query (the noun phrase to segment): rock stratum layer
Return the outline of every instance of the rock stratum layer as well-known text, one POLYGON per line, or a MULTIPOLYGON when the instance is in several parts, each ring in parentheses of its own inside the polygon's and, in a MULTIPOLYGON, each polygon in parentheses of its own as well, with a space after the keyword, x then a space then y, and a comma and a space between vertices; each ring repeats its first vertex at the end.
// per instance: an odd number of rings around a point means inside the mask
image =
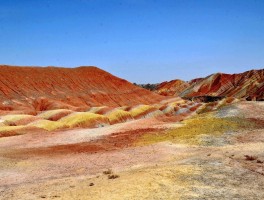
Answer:
POLYGON ((43 111, 36 114, 8 114, 0 115, 0 137, 5 137, 25 134, 31 131, 51 131, 78 128, 97 128, 130 121, 135 120, 153 118, 157 118, 165 120, 174 120, 178 121, 196 112, 204 111, 205 105, 200 104, 181 99, 179 97, 168 100, 170 101, 164 101, 159 104, 149 105, 126 106, 114 108, 104 106, 98 107, 94 107, 82 112, 74 111, 67 109, 59 109, 43 111))
POLYGON ((94 67, 63 68, 53 67, 25 67, 3 66, 0 66, 0 110, 6 110, 10 111, 15 109, 30 110, 30 109, 39 111, 46 110, 67 108, 68 109, 73 109, 88 108, 94 106, 101 106, 101 105, 114 107, 126 105, 150 104, 158 102, 166 98, 159 95, 135 86, 127 81, 114 76, 98 68, 94 67))
POLYGON ((180 93, 184 91, 184 90, 190 86, 191 85, 187 82, 178 79, 167 82, 163 82, 158 85, 156 91, 158 94, 166 96, 179 96, 180 93))
POLYGON ((264 69, 260 70, 253 70, 242 73, 236 74, 229 74, 219 73, 213 74, 205 78, 201 79, 197 79, 197 81, 193 81, 192 80, 193 84, 179 95, 185 97, 206 96, 204 95, 213 96, 225 96, 230 97, 230 96, 238 98, 246 98, 259 100, 264 99, 264 69))
POLYGON ((264 100, 264 69, 259 70, 255 70, 247 71, 243 73, 235 74, 229 74, 219 73, 213 74, 204 78, 199 78, 186 82, 179 80, 175 80, 168 82, 164 82, 158 85, 155 91, 159 94, 166 96, 179 96, 188 98, 200 96, 220 96, 227 97, 244 98, 260 100, 264 100))

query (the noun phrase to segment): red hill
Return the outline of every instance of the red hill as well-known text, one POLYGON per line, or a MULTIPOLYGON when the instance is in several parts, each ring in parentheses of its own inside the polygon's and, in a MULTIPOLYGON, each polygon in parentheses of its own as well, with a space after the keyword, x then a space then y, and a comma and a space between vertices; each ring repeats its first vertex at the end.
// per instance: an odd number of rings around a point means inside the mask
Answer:
POLYGON ((0 66, 0 110, 9 110, 31 108, 37 110, 44 110, 58 108, 84 109, 93 106, 99 106, 101 105, 117 107, 116 106, 143 104, 149 104, 158 102, 164 99, 164 97, 133 85, 127 81, 114 76, 96 67, 61 68, 55 67, 17 67, 3 66, 0 66))

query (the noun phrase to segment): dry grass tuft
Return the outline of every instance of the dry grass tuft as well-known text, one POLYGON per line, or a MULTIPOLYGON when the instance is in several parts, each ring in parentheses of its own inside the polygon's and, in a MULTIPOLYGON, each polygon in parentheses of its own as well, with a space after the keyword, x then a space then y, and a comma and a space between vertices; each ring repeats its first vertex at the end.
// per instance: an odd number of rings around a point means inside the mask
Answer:
POLYGON ((255 156, 243 155, 245 156, 245 160, 249 161, 253 161, 258 159, 259 158, 255 156))
POLYGON ((118 175, 114 174, 110 174, 109 176, 108 174, 108 179, 115 179, 121 177, 118 175))
POLYGON ((50 100, 43 98, 37 98, 39 99, 34 99, 31 104, 34 110, 37 111, 43 111, 48 110, 52 108, 52 103, 48 101, 50 100))
POLYGON ((108 175, 113 174, 113 171, 110 169, 108 169, 104 171, 103 172, 104 175, 108 175))
POLYGON ((108 179, 115 179, 121 177, 118 175, 114 174, 112 170, 111 169, 107 169, 109 170, 103 171, 104 176, 105 175, 108 175, 108 179))

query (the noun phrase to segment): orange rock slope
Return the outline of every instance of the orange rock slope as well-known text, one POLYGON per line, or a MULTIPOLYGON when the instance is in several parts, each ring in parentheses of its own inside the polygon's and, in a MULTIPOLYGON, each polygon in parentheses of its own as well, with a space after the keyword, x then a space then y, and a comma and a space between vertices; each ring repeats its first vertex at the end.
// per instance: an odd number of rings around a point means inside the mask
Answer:
POLYGON ((213 74, 205 78, 201 79, 196 79, 196 81, 191 81, 191 86, 181 93, 180 96, 186 97, 203 96, 207 95, 212 96, 230 96, 238 98, 244 98, 260 100, 264 99, 264 69, 259 70, 255 70, 247 71, 243 73, 235 74, 229 74, 219 73, 213 74))
POLYGON ((178 79, 167 82, 164 82, 158 85, 156 91, 159 94, 166 96, 177 96, 187 88, 191 85, 190 84, 184 81, 178 79))
POLYGON ((179 80, 175 80, 168 82, 164 82, 158 85, 155 91, 159 94, 166 96, 178 96, 190 98, 200 96, 221 96, 225 97, 246 98, 250 100, 264 100, 264 69, 260 70, 253 70, 242 73, 236 74, 232 74, 216 73, 204 78, 199 78, 186 82, 179 80))
POLYGON ((114 76, 98 68, 94 67, 63 68, 53 67, 23 67, 3 66, 0 66, 0 111, 23 110, 30 110, 30 109, 38 111, 62 108, 73 109, 73 110, 84 109, 94 106, 101 106, 101 105, 114 107, 121 106, 131 106, 139 104, 150 104, 158 102, 166 98, 159 95, 135 86, 127 81, 114 76))

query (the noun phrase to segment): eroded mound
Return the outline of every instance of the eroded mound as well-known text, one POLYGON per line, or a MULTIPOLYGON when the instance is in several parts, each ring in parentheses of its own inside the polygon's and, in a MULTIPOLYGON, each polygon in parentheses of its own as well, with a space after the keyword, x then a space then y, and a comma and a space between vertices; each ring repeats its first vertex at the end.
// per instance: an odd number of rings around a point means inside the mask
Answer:
POLYGON ((191 86, 181 93, 181 96, 187 97, 204 96, 225 96, 239 98, 247 98, 250 100, 256 99, 257 100, 264 100, 264 69, 260 70, 253 70, 238 74, 229 74, 219 73, 213 74, 205 78, 201 79, 197 79, 191 82, 191 86))
POLYGON ((158 85, 156 89, 156 92, 159 94, 166 96, 177 96, 187 88, 191 85, 187 82, 178 79, 167 82, 164 82, 158 85))
POLYGON ((171 100, 160 102, 162 103, 149 105, 142 104, 135 106, 126 106, 113 108, 108 106, 94 107, 82 112, 65 109, 59 109, 40 112, 38 115, 12 114, 4 115, 0 116, 0 137, 4 137, 24 134, 30 131, 42 130, 43 131, 52 131, 79 128, 95 128, 107 126, 119 123, 122 123, 134 120, 149 118, 164 118, 164 120, 175 121, 181 120, 193 114, 198 113, 198 114, 212 111, 218 109, 218 108, 238 100, 231 98, 227 98, 217 102, 203 103, 197 103, 181 99, 182 98, 176 98, 171 100), (167 117, 172 117, 172 119, 168 119, 167 117))
POLYGON ((155 88, 153 90, 157 93, 166 96, 179 96, 190 99, 195 98, 199 98, 203 101, 204 98, 223 97, 245 98, 248 100, 264 100, 264 70, 262 69, 260 70, 253 70, 247 71, 243 73, 233 74, 229 74, 219 73, 213 74, 204 78, 200 78, 194 79, 188 82, 180 80, 173 80, 168 82, 164 82, 159 84, 155 84, 155 88))
POLYGON ((3 66, 2 64, 0 72, 0 111, 3 113, 14 110, 22 110, 27 113, 31 113, 48 110, 59 109, 68 109, 77 111, 86 110, 91 107, 98 106, 107 106, 114 107, 127 105, 150 104, 156 103, 164 99, 163 97, 136 86, 127 81, 114 76, 98 68, 94 67, 63 68, 53 67, 17 67, 3 66))

